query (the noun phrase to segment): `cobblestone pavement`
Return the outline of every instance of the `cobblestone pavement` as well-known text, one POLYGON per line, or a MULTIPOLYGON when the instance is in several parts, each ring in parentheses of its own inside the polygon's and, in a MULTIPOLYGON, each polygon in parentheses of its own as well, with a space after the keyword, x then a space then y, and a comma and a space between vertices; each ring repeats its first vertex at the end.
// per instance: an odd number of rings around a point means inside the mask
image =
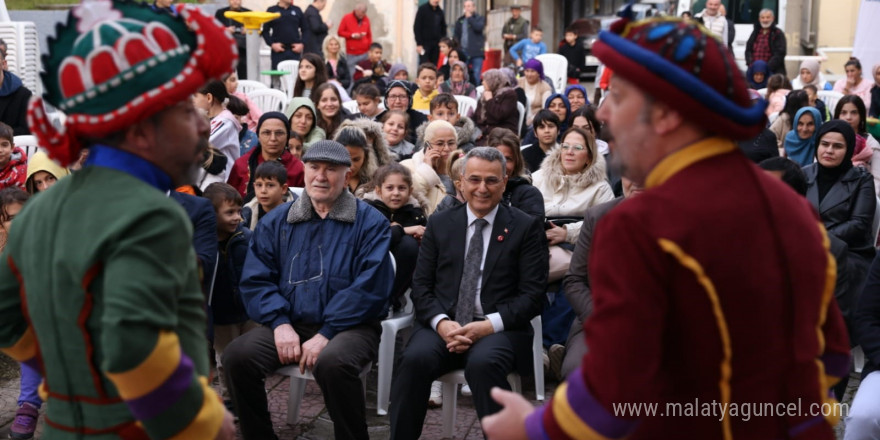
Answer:
MULTIPOLYGON (((293 426, 286 424, 286 415, 289 379, 282 376, 271 376, 266 382, 269 398, 269 407, 276 432, 281 440, 318 440, 329 439, 333 437, 332 425, 323 402, 320 390, 314 382, 309 382, 302 404, 299 423, 293 426)), ((471 398, 459 395, 454 435, 454 439, 477 440, 483 438, 471 398)), ((375 367, 367 380, 367 418, 371 440, 382 440, 390 438, 388 416, 376 416, 376 396, 375 392, 376 372, 375 367)), ((17 408, 18 380, 8 380, 0 385, 0 438, 6 438, 17 408)), ((429 409, 425 422, 422 439, 427 440, 442 440, 442 409, 429 409)), ((860 381, 853 373, 844 399, 844 403, 850 403, 860 381)), ((527 399, 534 399, 534 387, 531 378, 524 378, 524 387, 527 399)), ((835 430, 839 440, 843 438, 844 427, 842 422, 835 430)), ((556 383, 548 383, 546 396, 549 400, 556 383)), ((42 423, 37 431, 36 440, 41 437, 42 423)), ((532 400, 536 406, 540 403, 532 400)))
MULTIPOLYGON (((309 381, 301 407, 299 423, 293 426, 286 424, 286 416, 289 378, 275 375, 267 379, 266 384, 269 400, 269 407, 275 431, 281 440, 304 440, 333 439, 333 428, 322 399, 321 391, 315 382, 309 381)), ((481 430, 471 398, 459 395, 458 399, 454 439, 476 440, 483 438, 481 430)), ((384 440, 390 437, 389 416, 377 416, 376 411, 376 369, 374 368, 367 380, 367 418, 371 440, 384 440)), ((4 381, 0 386, 0 438, 6 438, 17 408, 18 388, 18 379, 4 381)), ((442 409, 429 409, 425 422, 422 439, 431 440, 438 440, 442 438, 442 409)), ((534 399, 534 386, 531 378, 523 378, 526 398, 534 399)), ((546 396, 550 397, 555 384, 548 384, 546 396)), ((42 420, 34 439, 40 439, 42 430, 42 420)), ((534 405, 540 403, 533 400, 534 405)))

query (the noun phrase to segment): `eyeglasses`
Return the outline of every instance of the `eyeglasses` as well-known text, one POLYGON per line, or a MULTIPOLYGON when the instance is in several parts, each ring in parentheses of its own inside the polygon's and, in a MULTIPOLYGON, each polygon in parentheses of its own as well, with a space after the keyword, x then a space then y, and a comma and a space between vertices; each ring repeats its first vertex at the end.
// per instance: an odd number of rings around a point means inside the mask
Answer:
POLYGON ((586 147, 580 144, 564 144, 566 143, 562 144, 560 148, 565 151, 565 150, 582 151, 586 150, 586 147))
POLYGON ((279 138, 286 137, 288 134, 288 132, 279 130, 277 131, 264 130, 260 131, 259 136, 266 137, 268 138, 273 136, 279 138))
POLYGON ((502 183, 502 179, 493 176, 482 178, 475 176, 470 176, 465 179, 470 185, 478 186, 485 181, 486 187, 493 187, 498 185, 502 183))
POLYGON ((425 142, 431 147, 440 149, 445 148, 450 149, 454 149, 457 147, 457 143, 454 141, 448 141, 444 143, 444 142, 441 141, 436 143, 425 142))
POLYGON ((388 95, 387 98, 389 100, 407 100, 409 96, 405 95, 388 95))

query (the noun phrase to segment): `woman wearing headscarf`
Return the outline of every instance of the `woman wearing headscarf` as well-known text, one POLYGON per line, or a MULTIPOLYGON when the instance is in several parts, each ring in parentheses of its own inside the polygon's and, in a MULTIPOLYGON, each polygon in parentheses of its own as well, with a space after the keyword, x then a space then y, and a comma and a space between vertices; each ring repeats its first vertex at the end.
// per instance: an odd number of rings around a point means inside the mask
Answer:
POLYGON ((809 59, 802 62, 799 69, 799 75, 792 80, 792 84, 793 90, 800 90, 806 85, 814 85, 819 91, 832 89, 832 84, 824 80, 820 71, 820 65, 817 60, 809 59))
POLYGON ((756 90, 762 89, 767 87, 767 81, 770 75, 769 68, 766 62, 762 60, 757 60, 747 69, 746 77, 749 88, 756 90))
POLYGON ((794 119, 793 128, 786 135, 784 141, 784 147, 786 156, 803 167, 812 164, 816 153, 816 146, 819 130, 822 124, 822 119, 818 110, 813 107, 804 107, 798 110, 794 119))
POLYGON ((804 168, 808 183, 807 198, 818 211, 822 222, 829 233, 845 242, 848 247, 847 262, 847 272, 850 278, 850 285, 855 299, 861 291, 869 265, 875 254, 874 239, 872 235, 872 223, 875 213, 877 200, 872 176, 864 168, 852 166, 852 158, 855 149, 856 133, 847 122, 840 120, 832 120, 822 125, 818 132, 817 162, 804 168))
POLYGON ((526 124, 531 125, 534 115, 543 108, 543 104, 552 93, 552 89, 544 80, 543 64, 537 59, 531 59, 524 64, 523 69, 524 76, 519 79, 519 85, 524 91, 528 101, 526 119, 526 124))
POLYGON ((440 85, 439 90, 440 93, 446 93, 454 95, 466 96, 477 100, 476 89, 469 81, 467 65, 461 61, 456 61, 451 64, 449 78, 440 85))
POLYGON ((304 187, 304 164, 288 150, 289 131, 289 119, 282 112, 266 112, 260 117, 257 128, 259 143, 245 154, 237 159, 233 166, 227 183, 236 188, 243 197, 245 204, 254 198, 254 177, 257 166, 263 162, 277 160, 287 169, 287 186, 292 187, 304 187))
POLYGON ((563 94, 565 95, 570 104, 570 111, 573 112, 586 105, 590 105, 590 103, 586 89, 581 84, 573 84, 567 86, 563 94))
POLYGON ((483 74, 482 79, 484 90, 478 101, 473 117, 474 122, 482 133, 481 138, 477 140, 477 145, 485 145, 488 135, 493 128, 500 127, 509 129, 515 133, 519 131, 518 123, 519 115, 516 104, 517 98, 516 92, 509 86, 507 76, 498 69, 490 69, 483 74))

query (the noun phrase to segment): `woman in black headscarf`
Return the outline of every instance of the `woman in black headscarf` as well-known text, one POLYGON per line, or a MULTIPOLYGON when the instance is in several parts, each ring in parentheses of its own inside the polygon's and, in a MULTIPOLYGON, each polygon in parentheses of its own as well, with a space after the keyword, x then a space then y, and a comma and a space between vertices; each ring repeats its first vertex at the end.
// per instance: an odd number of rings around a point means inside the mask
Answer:
POLYGON ((853 167, 851 159, 855 148, 855 133, 848 123, 840 120, 833 120, 822 125, 818 135, 817 162, 804 168, 808 182, 807 198, 818 211, 822 222, 829 233, 844 241, 848 247, 847 268, 850 279, 850 286, 856 300, 866 276, 869 265, 875 254, 874 239, 872 229, 877 202, 872 176, 861 167, 853 167))

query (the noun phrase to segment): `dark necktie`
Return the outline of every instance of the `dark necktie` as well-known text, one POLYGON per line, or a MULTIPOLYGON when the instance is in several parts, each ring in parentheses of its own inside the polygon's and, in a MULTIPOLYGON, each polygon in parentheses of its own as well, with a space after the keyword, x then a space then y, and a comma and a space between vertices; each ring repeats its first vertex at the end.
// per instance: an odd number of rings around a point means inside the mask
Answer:
POLYGON ((475 307, 475 300, 478 284, 481 274, 481 265, 483 253, 483 242, 482 229, 489 223, 483 219, 477 219, 473 222, 475 230, 469 242, 464 262, 464 267, 461 281, 458 301, 456 309, 456 321, 463 326, 469 323, 473 320, 475 307))

